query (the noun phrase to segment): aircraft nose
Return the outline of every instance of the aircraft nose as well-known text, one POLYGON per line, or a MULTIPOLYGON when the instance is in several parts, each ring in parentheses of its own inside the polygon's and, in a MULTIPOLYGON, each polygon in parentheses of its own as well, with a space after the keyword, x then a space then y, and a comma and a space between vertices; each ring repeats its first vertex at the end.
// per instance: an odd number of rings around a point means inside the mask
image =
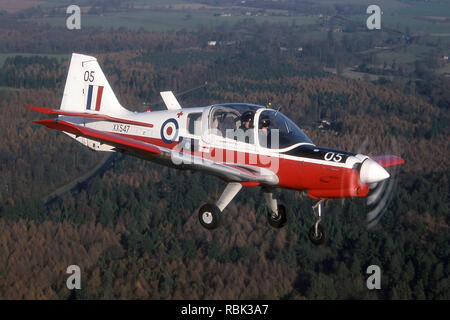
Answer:
POLYGON ((383 167, 373 160, 369 158, 365 160, 364 160, 361 166, 359 175, 360 177, 360 181, 367 184, 376 183, 386 179, 390 177, 390 175, 383 167))

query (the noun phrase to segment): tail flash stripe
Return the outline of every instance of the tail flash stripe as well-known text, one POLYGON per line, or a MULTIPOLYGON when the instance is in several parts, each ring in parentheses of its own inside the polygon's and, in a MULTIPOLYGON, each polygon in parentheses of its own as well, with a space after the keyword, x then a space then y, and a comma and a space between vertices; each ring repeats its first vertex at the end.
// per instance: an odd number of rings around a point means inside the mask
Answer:
POLYGON ((89 110, 90 110, 91 106, 92 96, 93 89, 93 85, 89 85, 88 94, 86 109, 89 110))
POLYGON ((100 108, 102 97, 103 88, 105 87, 102 86, 98 86, 96 102, 96 106, 95 110, 98 111, 100 110, 100 108))

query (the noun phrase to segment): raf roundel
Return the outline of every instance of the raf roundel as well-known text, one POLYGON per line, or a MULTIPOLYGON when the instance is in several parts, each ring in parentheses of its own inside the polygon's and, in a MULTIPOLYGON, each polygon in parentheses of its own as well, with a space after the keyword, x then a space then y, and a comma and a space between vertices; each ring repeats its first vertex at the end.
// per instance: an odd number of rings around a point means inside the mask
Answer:
POLYGON ((161 132, 160 132, 162 140, 167 144, 169 144, 173 143, 176 139, 178 135, 178 124, 176 120, 172 118, 167 120, 162 124, 161 128, 161 132))

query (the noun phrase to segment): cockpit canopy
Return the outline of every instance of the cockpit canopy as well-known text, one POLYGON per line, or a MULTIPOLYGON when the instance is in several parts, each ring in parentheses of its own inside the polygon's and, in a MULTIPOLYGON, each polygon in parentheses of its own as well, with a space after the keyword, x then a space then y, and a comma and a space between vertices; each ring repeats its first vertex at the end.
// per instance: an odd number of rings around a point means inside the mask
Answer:
POLYGON ((234 103, 232 104, 222 104, 212 106, 209 119, 209 128, 212 134, 218 136, 228 139, 254 144, 258 144, 263 147, 274 149, 281 149, 286 148, 298 143, 307 143, 312 144, 312 142, 296 124, 280 112, 257 105, 249 104, 234 103))
POLYGON ((216 130, 216 134, 220 134, 224 137, 233 133, 236 129, 245 129, 245 121, 250 120, 250 125, 253 129, 254 117, 257 110, 263 108, 262 106, 253 105, 249 104, 222 104, 213 106, 211 110, 210 117, 210 123, 209 127, 212 131, 216 130))
POLYGON ((287 117, 278 111, 270 109, 264 110, 259 114, 258 124, 259 144, 262 146, 274 149, 283 149, 298 143, 308 143, 313 144, 311 140, 306 135, 296 124, 287 117), (274 145, 278 141, 278 146, 274 145), (262 138, 266 135, 266 139, 262 138))

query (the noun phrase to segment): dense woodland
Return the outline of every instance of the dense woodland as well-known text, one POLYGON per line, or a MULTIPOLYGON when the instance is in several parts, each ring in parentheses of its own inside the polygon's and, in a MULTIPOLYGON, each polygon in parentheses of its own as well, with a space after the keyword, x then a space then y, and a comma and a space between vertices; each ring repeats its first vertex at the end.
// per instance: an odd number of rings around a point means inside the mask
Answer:
MULTIPOLYGON (((0 70, 0 124, 0 299, 256 299, 450 299, 449 222, 449 169, 447 163, 449 144, 449 80, 435 75, 426 68, 411 68, 410 73, 425 72, 407 83, 375 83, 345 79, 322 72, 320 67, 339 64, 335 57, 364 64, 364 58, 352 54, 351 41, 330 38, 325 41, 303 42, 298 27, 275 24, 256 26, 250 22, 216 28, 204 27, 195 32, 150 33, 143 31, 89 29, 73 32, 49 26, 43 29, 27 24, 14 27, 3 18, 0 23, 0 51, 4 53, 31 53, 62 54, 63 59, 40 56, 15 56, 7 58, 0 70), (91 169, 104 155, 88 150, 62 134, 30 123, 41 116, 23 107, 29 105, 57 108, 61 100, 70 53, 75 51, 95 55, 121 102, 131 110, 159 109, 159 91, 183 92, 207 82, 207 86, 179 98, 186 107, 223 102, 270 103, 301 125, 310 138, 318 145, 377 154, 392 153, 401 155, 407 161, 397 175, 396 186, 385 214, 375 229, 368 231, 365 226, 366 205, 362 199, 330 201, 323 224, 327 231, 327 243, 321 247, 314 247, 307 238, 307 231, 313 222, 311 199, 299 192, 281 190, 278 196, 288 209, 288 225, 280 231, 267 225, 264 198, 259 188, 249 188, 241 192, 225 211, 223 227, 211 232, 202 229, 197 219, 197 210, 205 202, 219 197, 226 183, 212 177, 193 172, 172 170, 134 158, 117 156, 111 168, 48 204, 42 201, 48 194, 91 169), (67 265, 78 264, 82 270, 82 289, 72 294, 65 286, 67 265), (366 268, 374 263, 382 268, 382 290, 371 291, 366 288, 366 268), (213 36, 223 39, 239 39, 231 45, 209 48, 204 43, 213 36), (304 47, 302 55, 294 50, 279 51, 280 40, 304 47), (325 118, 335 122, 335 130, 318 130, 316 122, 325 118)), ((361 39, 370 48, 370 39, 361 39)))

